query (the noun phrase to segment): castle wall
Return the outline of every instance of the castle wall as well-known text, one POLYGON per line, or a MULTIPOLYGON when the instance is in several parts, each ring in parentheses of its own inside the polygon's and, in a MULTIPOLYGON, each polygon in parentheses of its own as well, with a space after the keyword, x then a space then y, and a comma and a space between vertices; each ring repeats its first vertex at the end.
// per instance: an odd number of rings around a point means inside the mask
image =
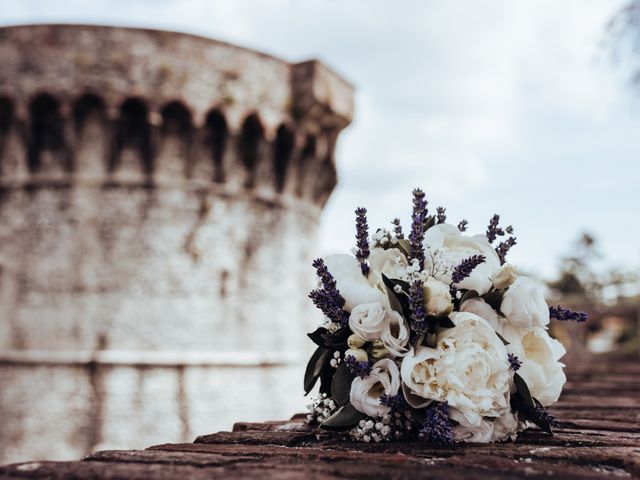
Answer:
POLYGON ((0 219, 0 418, 0 462, 42 455, 52 458, 72 458, 99 446, 142 447, 161 438, 178 441, 230 425, 234 416, 259 419, 286 415, 304 404, 302 397, 292 397, 304 368, 305 334, 317 318, 306 295, 314 279, 310 268, 319 216, 336 182, 334 150, 338 133, 351 121, 352 87, 315 60, 294 65, 257 52, 194 36, 158 31, 102 27, 45 25, 0 28, 0 219), (41 452, 39 445, 57 445, 57 452, 41 452))

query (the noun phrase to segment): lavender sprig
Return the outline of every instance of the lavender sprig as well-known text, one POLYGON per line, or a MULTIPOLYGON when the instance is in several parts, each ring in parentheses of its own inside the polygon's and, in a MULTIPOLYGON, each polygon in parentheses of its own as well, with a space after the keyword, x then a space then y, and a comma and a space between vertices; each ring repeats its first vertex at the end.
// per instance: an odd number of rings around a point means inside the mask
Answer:
POLYGON ((487 228, 486 235, 489 243, 493 243, 498 236, 503 236, 505 233, 503 229, 499 227, 499 221, 500 217, 495 213, 490 220, 489 224, 487 228))
POLYGON ((506 261, 506 256, 511 247, 517 244, 515 237, 510 237, 506 240, 501 242, 495 249, 496 252, 500 260, 502 266, 506 261))
POLYGON ((433 401, 426 409, 426 417, 422 427, 417 434, 419 439, 430 443, 442 445, 449 445, 454 443, 453 429, 448 418, 448 404, 445 402, 437 402, 433 401))
POLYGON ((359 361, 352 355, 347 355, 344 360, 346 365, 353 374, 363 379, 369 375, 371 371, 372 367, 374 363, 372 360, 359 361))
POLYGON ((559 426, 560 424, 556 417, 548 412, 538 401, 534 399, 535 406, 531 406, 528 402, 524 401, 517 395, 511 397, 511 404, 513 408, 521 413, 522 417, 538 425, 559 426))
POLYGON ((446 222, 446 209, 443 207, 437 207, 437 224, 442 224, 446 222))
POLYGON ((515 355, 511 353, 508 353, 508 359, 510 366, 511 369, 515 372, 519 370, 522 364, 522 361, 515 355))
POLYGON ((424 267, 425 254, 423 245, 424 235, 424 227, 428 211, 424 192, 416 187, 413 192, 413 207, 411 231, 409 236, 410 248, 409 254, 410 256, 410 260, 417 260, 421 271, 424 267))
POLYGON ((356 218, 356 234, 357 246, 356 257, 359 261, 362 273, 366 277, 368 274, 370 269, 367 260, 370 254, 369 245, 368 223, 366 215, 367 211, 366 208, 358 208, 355 210, 356 218))
POLYGON ((426 313, 423 304, 423 285, 420 280, 416 280, 410 285, 408 297, 412 323, 411 328, 413 336, 418 337, 426 331, 426 313))
POLYGON ((400 218, 396 218, 391 222, 394 226, 394 232, 397 239, 404 239, 404 234, 402 230, 402 227, 400 223, 400 218))
POLYGON ((550 317, 562 321, 574 321, 578 323, 584 323, 587 319, 587 313, 580 311, 573 311, 569 309, 563 307, 559 305, 554 306, 550 306, 549 311, 550 317))
POLYGON ((386 406, 390 407, 392 411, 399 412, 406 410, 409 406, 406 401, 403 395, 401 393, 394 395, 390 395, 384 394, 380 396, 379 400, 380 404, 386 406))
POLYGON ((337 288, 335 280, 328 270, 323 259, 319 258, 312 263, 322 283, 322 287, 318 289, 313 290, 309 295, 315 306, 319 309, 333 322, 343 326, 347 325, 349 316, 343 309, 345 301, 337 288))
POLYGON ((458 229, 460 232, 464 232, 467 230, 468 222, 466 219, 464 219, 460 221, 458 225, 458 229))
POLYGON ((452 283, 457 284, 461 282, 466 278, 470 276, 473 270, 479 265, 484 262, 485 262, 486 258, 484 255, 474 255, 467 258, 454 268, 452 275, 452 283))

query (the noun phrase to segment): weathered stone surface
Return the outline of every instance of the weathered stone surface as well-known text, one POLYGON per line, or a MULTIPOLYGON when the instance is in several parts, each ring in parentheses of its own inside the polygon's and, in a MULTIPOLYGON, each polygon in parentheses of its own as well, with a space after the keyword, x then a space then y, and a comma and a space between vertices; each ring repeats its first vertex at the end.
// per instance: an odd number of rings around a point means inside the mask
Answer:
MULTIPOLYGON (((193 478, 343 479, 348 478, 379 479, 445 478, 450 479, 566 478, 571 479, 640 478, 640 422, 637 414, 640 402, 636 395, 623 396, 635 408, 609 409, 574 407, 561 400, 555 410, 565 421, 553 437, 538 431, 523 432, 516 442, 497 444, 465 444, 449 447, 440 447, 414 442, 367 444, 337 440, 333 435, 307 426, 300 415, 288 421, 259 423, 242 422, 235 425, 233 431, 199 437, 195 443, 157 445, 143 451, 106 451, 92 454, 80 462, 59 463, 39 462, 8 466, 0 469, 0 478, 48 478, 59 479, 82 478, 139 478, 162 479, 186 474, 193 478), (583 425, 567 418, 583 418, 583 425)), ((633 391, 640 372, 640 366, 635 358, 613 359, 598 358, 587 362, 597 370, 596 363, 606 362, 612 374, 601 387, 612 396, 622 397, 618 392, 633 391), (630 375, 616 377, 618 367, 630 375)), ((577 396, 581 386, 569 370, 572 382, 567 388, 567 396, 577 396)), ((592 397, 595 402, 607 395, 592 397)))
POLYGON ((304 405, 300 398, 290 402, 291 384, 301 376, 306 352, 305 336, 318 318, 305 292, 313 286, 312 261, 319 215, 336 183, 335 144, 339 132, 351 121, 354 88, 327 67, 313 60, 295 64, 248 49, 192 35, 149 30, 75 25, 31 25, 0 28, 0 396, 0 463, 51 454, 56 459, 75 458, 95 449, 118 445, 137 448, 162 440, 185 441, 199 434, 230 426, 223 413, 239 416, 250 410, 253 420, 289 415, 304 405), (267 406, 258 393, 266 394, 274 403, 267 406), (244 389, 232 388, 242 376, 244 389))

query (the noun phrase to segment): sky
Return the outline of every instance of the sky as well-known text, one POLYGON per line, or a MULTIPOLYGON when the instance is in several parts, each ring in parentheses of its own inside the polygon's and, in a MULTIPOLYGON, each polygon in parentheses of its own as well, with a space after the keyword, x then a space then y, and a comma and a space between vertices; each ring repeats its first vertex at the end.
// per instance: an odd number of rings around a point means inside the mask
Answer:
POLYGON ((535 274, 552 277, 558 261, 581 231, 590 231, 600 240, 602 252, 611 265, 640 265, 640 227, 635 222, 640 204, 640 90, 631 88, 625 61, 613 62, 606 25, 622 3, 618 0, 459 0, 407 0, 400 2, 373 0, 96 0, 17 1, 0 0, 0 24, 63 22, 152 27, 199 34, 260 50, 295 62, 315 57, 327 63, 357 87, 355 120, 340 137, 337 149, 339 184, 323 213, 319 254, 351 249, 354 242, 353 210, 358 206, 368 207, 371 227, 387 226, 392 217, 400 217, 408 227, 412 188, 423 187, 432 206, 446 206, 450 221, 469 220, 471 233, 483 232, 492 213, 499 213, 505 224, 514 224, 519 241, 510 254, 510 261, 535 274))

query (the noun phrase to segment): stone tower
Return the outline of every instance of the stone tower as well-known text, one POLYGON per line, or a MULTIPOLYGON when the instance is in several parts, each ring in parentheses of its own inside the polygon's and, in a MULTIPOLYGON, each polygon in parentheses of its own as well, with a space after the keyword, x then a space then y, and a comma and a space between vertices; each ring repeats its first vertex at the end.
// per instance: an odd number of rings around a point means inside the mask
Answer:
POLYGON ((185 439, 218 426, 215 420, 237 409, 246 418, 278 414, 284 398, 298 391, 299 359, 313 314, 305 294, 312 281, 311 259, 319 215, 336 183, 334 148, 339 132, 351 122, 353 87, 316 60, 292 64, 271 56, 205 38, 171 32, 91 26, 41 25, 0 28, 0 386, 0 417, 7 420, 0 432, 0 460, 14 460, 27 456, 72 457, 97 446, 141 447, 150 442, 185 439), (39 441, 38 436, 56 431, 58 436, 39 441))

